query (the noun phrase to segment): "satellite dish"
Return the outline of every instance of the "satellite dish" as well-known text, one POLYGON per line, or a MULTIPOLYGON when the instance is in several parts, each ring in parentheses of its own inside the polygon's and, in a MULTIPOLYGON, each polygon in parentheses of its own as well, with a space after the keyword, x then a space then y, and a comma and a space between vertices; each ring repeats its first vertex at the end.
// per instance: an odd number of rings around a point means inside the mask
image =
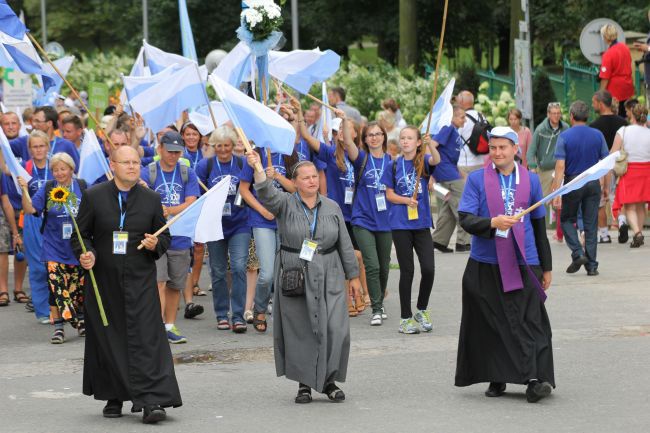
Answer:
POLYGON ((211 50, 207 55, 205 59, 205 65, 207 68, 209 73, 212 73, 227 54, 227 52, 223 50, 219 49, 211 50))
POLYGON ((45 45, 44 49, 47 54, 51 58, 59 59, 64 57, 65 55, 65 51, 63 47, 60 43, 56 42, 49 42, 49 43, 45 45))
POLYGON ((583 54, 590 62, 599 65, 602 63, 602 53, 608 48, 601 36, 600 30, 605 24, 610 24, 617 28, 618 42, 625 42, 625 38, 623 28, 616 22, 607 18, 597 18, 588 23, 583 29, 580 36, 580 47, 583 54))

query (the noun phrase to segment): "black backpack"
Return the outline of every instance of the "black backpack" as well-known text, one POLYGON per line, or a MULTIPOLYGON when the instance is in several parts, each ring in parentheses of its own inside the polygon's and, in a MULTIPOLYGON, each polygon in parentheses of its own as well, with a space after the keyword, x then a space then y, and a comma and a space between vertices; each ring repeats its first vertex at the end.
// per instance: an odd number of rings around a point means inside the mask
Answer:
MULTIPOLYGON (((56 182, 55 180, 48 180, 45 185, 45 195, 46 201, 50 194, 50 193, 54 186, 56 182)), ((46 224, 48 215, 47 206, 43 211, 43 216, 41 225, 40 229, 40 233, 43 235, 46 224)), ((77 177, 76 181, 78 182, 81 193, 81 197, 83 194, 87 188, 87 184, 85 180, 77 177)))
POLYGON ((479 155, 489 154, 489 137, 488 133, 492 130, 492 126, 482 114, 478 112, 478 119, 476 119, 471 115, 466 113, 467 117, 474 122, 474 125, 470 136, 468 140, 463 140, 473 154, 479 155))

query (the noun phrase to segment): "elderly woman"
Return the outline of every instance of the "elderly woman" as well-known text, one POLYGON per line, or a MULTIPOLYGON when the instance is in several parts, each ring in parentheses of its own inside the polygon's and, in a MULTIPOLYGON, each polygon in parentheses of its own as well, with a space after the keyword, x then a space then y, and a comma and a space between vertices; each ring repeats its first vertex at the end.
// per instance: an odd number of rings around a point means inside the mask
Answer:
MULTIPOLYGON (((301 161, 293 167, 291 178, 297 192, 288 194, 274 186, 264 172, 254 171, 255 189, 268 210, 276 217, 280 239, 280 250, 275 264, 274 343, 277 374, 299 382, 295 403, 310 403, 312 389, 325 394, 332 401, 341 403, 346 397, 334 382, 345 382, 350 345, 349 322, 344 280, 349 280, 350 291, 358 292, 360 288, 359 269, 341 210, 335 202, 319 194, 319 174, 311 161, 301 161)), ((258 154, 250 151, 247 156, 248 164, 252 167, 261 162, 258 154)))
MULTIPOLYGON (((44 183, 32 199, 24 193, 22 203, 25 214, 34 215, 43 215, 43 243, 41 253, 41 261, 46 262, 50 294, 49 298, 50 314, 54 322, 55 330, 51 338, 51 344, 61 344, 65 341, 64 334, 64 321, 69 321, 81 336, 85 336, 85 330, 83 312, 83 271, 71 248, 70 239, 74 232, 72 217, 76 215, 86 184, 82 179, 73 179, 75 164, 72 158, 66 153, 61 152, 53 155, 50 159, 49 166, 54 178, 44 183), (50 193, 56 187, 62 187, 75 194, 77 198, 76 203, 70 203, 71 216, 65 207, 49 207, 50 193)), ((19 177, 20 186, 26 189, 27 183, 19 177)))
POLYGON ((644 238, 642 231, 646 217, 646 203, 650 202, 650 130, 646 126, 648 111, 646 107, 641 104, 636 104, 630 111, 631 125, 622 127, 617 131, 611 151, 615 152, 621 149, 627 151, 628 165, 627 172, 620 178, 616 191, 614 205, 615 210, 622 208, 626 216, 628 223, 633 230, 634 234, 630 248, 637 248, 644 244, 644 238))

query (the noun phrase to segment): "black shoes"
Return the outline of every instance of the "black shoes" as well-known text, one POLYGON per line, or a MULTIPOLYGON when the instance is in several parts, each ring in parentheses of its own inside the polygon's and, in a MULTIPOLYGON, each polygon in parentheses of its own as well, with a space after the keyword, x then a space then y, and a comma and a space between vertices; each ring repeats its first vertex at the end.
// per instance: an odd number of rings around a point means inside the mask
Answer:
POLYGON ((551 394, 552 390, 552 386, 547 382, 530 381, 528 385, 526 392, 526 398, 529 403, 535 403, 543 398, 547 397, 551 394))
POLYGON ((568 267, 566 270, 567 273, 574 273, 578 271, 581 267, 589 262, 589 261, 586 256, 583 255, 573 260, 573 261, 568 267))
POLYGON ((486 397, 498 397, 502 396, 505 392, 506 388, 506 383, 491 382, 488 388, 485 392, 486 397))
POLYGON ((107 418, 117 418, 122 416, 122 409, 123 403, 118 400, 108 400, 107 403, 103 409, 103 416, 107 418))
POLYGON ((201 305, 190 302, 186 305, 185 309, 184 316, 187 319, 191 319, 203 313, 205 308, 201 305))
POLYGON ((436 242, 433 242, 433 247, 443 253, 453 253, 454 251, 446 246, 436 242))
POLYGON ((308 386, 301 383, 299 383, 299 386, 297 395, 295 398, 295 403, 300 404, 304 404, 312 402, 311 388, 308 386))
POLYGON ((620 244, 624 244, 628 242, 629 238, 629 225, 626 223, 624 223, 619 225, 619 230, 618 228, 619 233, 618 238, 618 243, 620 244))
POLYGON ((599 274, 598 270, 596 269, 587 269, 587 275, 590 276, 598 276, 599 274))
POLYGON ((471 249, 471 245, 469 244, 458 244, 458 242, 455 246, 455 252, 459 253, 464 252, 469 252, 471 249))
POLYGON ((152 424, 166 419, 166 412, 161 406, 157 405, 151 406, 145 406, 144 409, 142 422, 146 424, 152 424))
POLYGON ((637 233, 633 236, 633 240, 630 245, 630 248, 638 248, 643 245, 644 245, 644 238, 643 234, 640 232, 638 233, 637 233))
POLYGON ((323 393, 326 394, 329 400, 336 403, 340 403, 345 400, 345 396, 344 392, 333 383, 330 383, 325 386, 323 393))

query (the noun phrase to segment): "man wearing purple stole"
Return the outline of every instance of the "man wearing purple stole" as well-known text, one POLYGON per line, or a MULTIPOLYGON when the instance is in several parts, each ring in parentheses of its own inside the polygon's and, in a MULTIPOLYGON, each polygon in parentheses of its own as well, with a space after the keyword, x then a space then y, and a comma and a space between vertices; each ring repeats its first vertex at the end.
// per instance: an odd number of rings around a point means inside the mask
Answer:
POLYGON ((489 152, 492 162, 469 175, 458 210, 461 227, 472 235, 470 256, 462 281, 462 314, 455 381, 455 386, 466 386, 483 382, 490 382, 485 396, 496 397, 504 395, 507 383, 527 385, 526 393, 527 401, 533 403, 549 395, 555 386, 550 323, 544 304, 546 290, 550 286, 552 265, 551 252, 545 229, 545 211, 543 205, 518 220, 515 216, 543 198, 540 178, 514 161, 518 148, 518 135, 510 127, 494 127, 490 134, 489 152))

